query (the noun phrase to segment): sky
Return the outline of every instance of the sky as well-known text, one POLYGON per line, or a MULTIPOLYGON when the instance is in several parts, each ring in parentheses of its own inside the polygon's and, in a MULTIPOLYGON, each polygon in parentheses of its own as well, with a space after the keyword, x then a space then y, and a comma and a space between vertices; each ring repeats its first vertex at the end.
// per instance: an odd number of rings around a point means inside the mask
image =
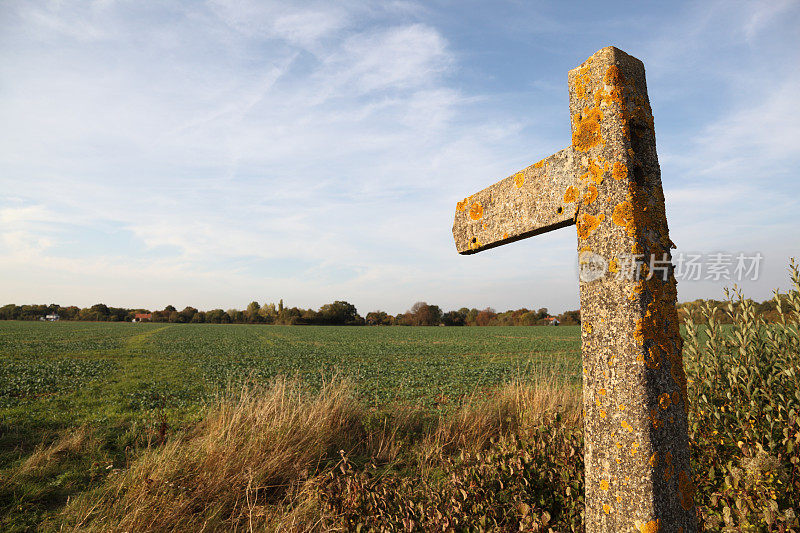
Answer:
POLYGON ((679 280, 679 301, 723 297, 723 287, 739 283, 746 295, 761 301, 788 287, 788 258, 800 255, 800 149, 800 1, 605 2, 433 1, 272 2, 266 1, 153 2, 109 0, 86 2, 11 0, 0 6, 0 303, 49 303, 86 306, 101 302, 116 307, 243 308, 253 300, 315 309, 334 300, 349 300, 363 314, 377 309, 399 314, 419 300, 443 307, 547 308, 554 312, 579 308, 575 229, 567 228, 471 256, 457 255, 451 232, 455 202, 570 144, 567 73, 600 48, 613 44, 645 62, 671 235, 679 254, 762 254, 757 280, 679 280))

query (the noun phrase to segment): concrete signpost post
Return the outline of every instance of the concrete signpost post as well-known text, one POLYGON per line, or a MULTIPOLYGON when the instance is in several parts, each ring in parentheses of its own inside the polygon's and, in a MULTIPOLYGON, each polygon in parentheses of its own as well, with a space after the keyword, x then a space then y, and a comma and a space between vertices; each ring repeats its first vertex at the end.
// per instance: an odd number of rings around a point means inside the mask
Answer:
POLYGON ((688 402, 676 305, 676 283, 669 249, 675 247, 669 239, 653 123, 642 62, 614 47, 602 48, 569 74, 569 104, 572 127, 572 145, 457 203, 453 232, 458 253, 470 254, 570 225, 576 224, 580 267, 585 444, 586 532, 694 532, 697 527, 690 465, 687 426, 688 402))

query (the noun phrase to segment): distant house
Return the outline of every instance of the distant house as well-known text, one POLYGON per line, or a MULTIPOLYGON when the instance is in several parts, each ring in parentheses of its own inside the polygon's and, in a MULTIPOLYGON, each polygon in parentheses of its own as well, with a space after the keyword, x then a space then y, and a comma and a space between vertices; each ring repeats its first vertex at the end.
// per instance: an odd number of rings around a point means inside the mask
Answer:
POLYGON ((40 320, 45 321, 57 321, 61 318, 58 314, 49 314, 45 316, 40 318, 40 320))
POLYGON ((547 325, 556 326, 560 324, 560 321, 555 317, 549 316, 545 318, 546 324, 547 325))
POLYGON ((144 321, 151 321, 152 319, 152 313, 136 313, 132 321, 132 322, 136 323, 144 321))

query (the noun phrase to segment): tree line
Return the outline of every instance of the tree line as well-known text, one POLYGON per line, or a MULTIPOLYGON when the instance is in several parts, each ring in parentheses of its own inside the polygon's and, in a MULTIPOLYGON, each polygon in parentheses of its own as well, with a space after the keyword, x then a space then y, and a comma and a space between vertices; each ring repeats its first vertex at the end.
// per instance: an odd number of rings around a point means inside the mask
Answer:
POLYGON ((580 324, 580 311, 568 311, 551 318, 547 309, 530 310, 525 308, 498 313, 493 309, 464 308, 443 312, 439 306, 417 301, 407 312, 394 315, 379 310, 367 313, 365 317, 359 315, 355 306, 345 301, 337 301, 321 306, 318 310, 284 306, 282 299, 277 304, 252 302, 244 309, 216 309, 201 311, 193 307, 186 307, 180 311, 170 304, 161 310, 136 309, 111 307, 101 303, 85 308, 75 306, 45 305, 22 305, 8 304, 0 307, 0 320, 42 320, 49 315, 58 315, 59 320, 84 321, 130 322, 142 315, 150 315, 144 321, 174 323, 182 323, 310 325, 433 326, 528 326, 549 324, 554 317, 563 325, 580 324))
MULTIPOLYGON (((580 311, 574 310, 551 316, 546 307, 535 310, 524 308, 497 313, 494 309, 462 308, 445 312, 438 306, 422 302, 415 303, 407 312, 394 315, 379 310, 369 312, 362 318, 355 306, 345 301, 337 301, 321 306, 318 310, 284 306, 281 299, 277 304, 252 302, 244 309, 216 309, 201 311, 193 307, 186 307, 180 311, 170 304, 161 310, 136 309, 112 307, 99 303, 87 308, 68 306, 35 304, 23 305, 8 304, 0 307, 0 320, 40 320, 49 315, 58 315, 60 320, 130 322, 138 315, 149 314, 150 318, 144 321, 175 323, 183 323, 307 325, 437 326, 529 326, 550 324, 553 317, 562 325, 580 325, 580 311)), ((700 299, 676 304, 681 323, 689 313, 695 314, 701 305, 708 303, 717 309, 716 315, 723 324, 731 319, 723 310, 728 306, 726 301, 700 299)), ((756 313, 770 323, 777 318, 777 300, 770 299, 760 303, 753 302, 756 313)), ((786 300, 787 295, 778 295, 781 301, 786 300)))

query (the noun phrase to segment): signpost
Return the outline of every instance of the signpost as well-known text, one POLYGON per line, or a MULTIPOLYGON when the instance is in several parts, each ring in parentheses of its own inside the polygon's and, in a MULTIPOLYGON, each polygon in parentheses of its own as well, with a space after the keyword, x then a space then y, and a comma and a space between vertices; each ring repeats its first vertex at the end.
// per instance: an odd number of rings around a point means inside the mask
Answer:
POLYGON ((614 47, 602 48, 569 74, 569 104, 572 127, 572 145, 457 203, 453 232, 458 253, 470 254, 575 224, 579 251, 585 441, 586 532, 694 532, 696 524, 687 430, 688 402, 676 305, 676 283, 669 249, 675 247, 669 239, 653 123, 642 62, 614 47))

